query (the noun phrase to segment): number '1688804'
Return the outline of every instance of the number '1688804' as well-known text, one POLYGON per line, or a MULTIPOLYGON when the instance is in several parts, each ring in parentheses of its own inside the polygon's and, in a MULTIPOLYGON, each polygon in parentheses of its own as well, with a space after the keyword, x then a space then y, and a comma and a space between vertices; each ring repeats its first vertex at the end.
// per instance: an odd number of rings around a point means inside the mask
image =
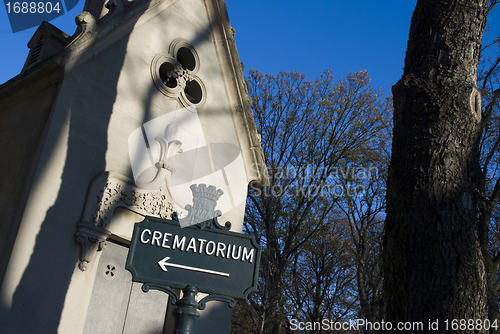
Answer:
POLYGON ((483 320, 479 319, 473 320, 475 319, 454 319, 452 320, 445 320, 444 322, 446 330, 454 330, 452 331, 461 330, 490 330, 491 328, 498 329, 498 324, 496 319, 492 322, 488 319, 483 320))
POLYGON ((16 2, 12 3, 7 1, 6 6, 7 12, 8 14, 12 13, 17 14, 29 14, 29 13, 33 14, 37 13, 39 14, 56 12, 58 14, 61 10, 59 1, 54 4, 50 2, 16 2))

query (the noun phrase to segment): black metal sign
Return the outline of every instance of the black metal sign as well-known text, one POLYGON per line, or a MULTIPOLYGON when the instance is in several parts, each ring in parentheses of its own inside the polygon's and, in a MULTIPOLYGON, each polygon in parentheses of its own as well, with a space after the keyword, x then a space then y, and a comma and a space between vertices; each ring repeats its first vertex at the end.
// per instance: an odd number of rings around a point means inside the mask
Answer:
POLYGON ((181 228, 178 221, 168 220, 152 217, 147 217, 141 222, 135 224, 129 252, 125 268, 132 273, 133 281, 162 285, 181 289, 189 285, 196 286, 199 291, 211 294, 217 294, 239 298, 246 298, 249 293, 257 289, 257 281, 260 258, 260 247, 252 236, 226 231, 214 229, 201 229, 197 226, 181 228))

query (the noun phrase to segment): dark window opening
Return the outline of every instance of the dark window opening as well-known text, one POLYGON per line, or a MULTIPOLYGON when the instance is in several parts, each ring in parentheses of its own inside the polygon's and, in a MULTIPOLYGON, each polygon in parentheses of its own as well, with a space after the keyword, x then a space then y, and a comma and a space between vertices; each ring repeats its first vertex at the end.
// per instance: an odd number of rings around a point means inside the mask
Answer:
POLYGON ((179 62, 183 67, 184 68, 189 70, 192 71, 195 69, 196 65, 196 61, 194 56, 190 50, 186 47, 182 47, 178 50, 177 55, 177 59, 179 62))
POLYGON ((166 62, 160 66, 159 73, 159 75, 161 80, 166 86, 170 88, 174 88, 177 87, 177 82, 175 76, 174 68, 173 64, 166 62))
POLYGON ((184 91, 187 98, 191 103, 196 104, 201 102, 202 98, 202 89, 199 83, 194 80, 191 81, 187 83, 184 91))

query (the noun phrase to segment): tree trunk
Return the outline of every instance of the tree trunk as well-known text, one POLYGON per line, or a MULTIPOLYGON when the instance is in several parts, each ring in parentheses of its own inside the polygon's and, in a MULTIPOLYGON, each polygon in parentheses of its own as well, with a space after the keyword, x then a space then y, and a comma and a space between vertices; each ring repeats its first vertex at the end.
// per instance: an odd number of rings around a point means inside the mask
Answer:
POLYGON ((477 85, 477 68, 480 54, 482 33, 485 26, 488 6, 488 0, 418 0, 412 19, 403 78, 393 87, 394 105, 394 133, 391 163, 389 168, 384 247, 385 293, 387 300, 387 319, 394 327, 398 321, 423 322, 423 332, 436 333, 428 328, 430 322, 439 320, 439 333, 457 332, 445 327, 447 319, 450 326, 453 319, 486 319, 488 315, 485 270, 478 238, 477 225, 478 202, 476 186, 479 175, 478 146, 480 132, 481 98, 477 85))

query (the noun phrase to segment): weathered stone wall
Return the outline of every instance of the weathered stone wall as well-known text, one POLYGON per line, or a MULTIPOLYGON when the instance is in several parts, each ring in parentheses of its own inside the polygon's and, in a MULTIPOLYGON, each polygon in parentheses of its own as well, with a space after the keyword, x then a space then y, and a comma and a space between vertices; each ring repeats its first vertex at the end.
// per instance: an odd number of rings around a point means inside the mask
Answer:
POLYGON ((15 87, 3 90, 0 94, 0 154, 2 163, 0 163, 0 183, 1 187, 0 196, 0 285, 3 279, 10 254, 15 240, 26 201, 27 193, 29 191, 40 153, 47 124, 50 119, 53 104, 59 91, 59 83, 62 78, 62 71, 53 71, 47 76, 40 76, 23 81, 15 87))

